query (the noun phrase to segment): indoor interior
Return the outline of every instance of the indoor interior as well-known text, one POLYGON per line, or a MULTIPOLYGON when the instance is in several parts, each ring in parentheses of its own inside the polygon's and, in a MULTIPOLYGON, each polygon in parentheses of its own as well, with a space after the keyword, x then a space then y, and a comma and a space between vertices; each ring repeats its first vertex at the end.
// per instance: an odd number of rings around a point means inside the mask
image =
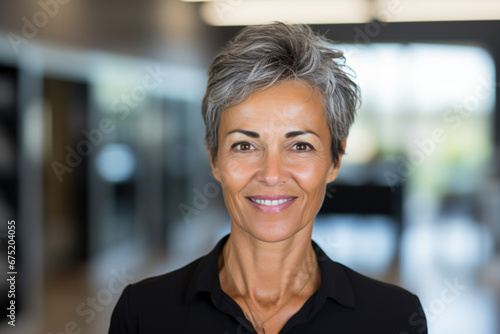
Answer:
MULTIPOLYGON (((0 254, 7 260, 8 221, 16 221, 16 327, 8 325, 9 318, 1 316, 0 333, 106 333, 113 308, 126 285, 179 268, 211 250, 220 238, 230 232, 230 218, 226 211, 219 182, 213 177, 204 143, 205 129, 200 111, 210 62, 243 26, 277 21, 306 24, 332 41, 331 47, 343 51, 364 99, 348 140, 338 179, 330 186, 314 225, 313 238, 331 258, 364 274, 406 288, 419 296, 428 320, 429 334, 500 334, 500 92, 500 2, 496 0, 230 0, 208 1, 154 0, 141 1, 21 0, 0 2, 0 254)), ((0 281, 0 308, 9 306, 7 280, 0 281)), ((1 272, 8 273, 8 261, 1 260, 1 272)))

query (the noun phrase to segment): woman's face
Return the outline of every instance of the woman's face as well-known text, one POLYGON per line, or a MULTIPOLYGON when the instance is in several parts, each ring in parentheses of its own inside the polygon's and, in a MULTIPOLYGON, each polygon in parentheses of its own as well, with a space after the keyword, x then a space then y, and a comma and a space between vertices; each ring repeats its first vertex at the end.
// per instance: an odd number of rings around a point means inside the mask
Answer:
POLYGON ((211 162, 214 175, 222 184, 224 199, 232 221, 232 233, 238 228, 263 241, 274 242, 288 239, 305 228, 311 229, 315 217, 322 204, 327 184, 336 178, 340 164, 336 168, 333 164, 330 150, 331 144, 331 136, 324 114, 321 94, 302 83, 297 81, 287 81, 268 89, 254 92, 245 101, 222 112, 218 132, 218 152, 216 160, 211 162))

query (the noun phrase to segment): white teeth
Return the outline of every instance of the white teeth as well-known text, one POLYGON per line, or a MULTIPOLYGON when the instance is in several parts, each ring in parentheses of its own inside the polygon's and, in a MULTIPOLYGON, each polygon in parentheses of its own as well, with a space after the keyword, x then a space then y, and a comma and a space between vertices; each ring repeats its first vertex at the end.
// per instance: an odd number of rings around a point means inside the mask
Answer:
POLYGON ((268 206, 275 206, 284 203, 293 199, 294 198, 275 200, 258 200, 251 198, 249 198, 253 201, 259 204, 265 205, 268 206))

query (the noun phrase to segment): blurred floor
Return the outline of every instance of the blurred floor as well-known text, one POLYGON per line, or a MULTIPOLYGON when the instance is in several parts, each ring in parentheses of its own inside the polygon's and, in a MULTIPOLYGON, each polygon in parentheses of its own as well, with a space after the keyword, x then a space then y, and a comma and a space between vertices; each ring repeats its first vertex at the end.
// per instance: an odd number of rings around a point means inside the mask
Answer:
MULTIPOLYGON (((160 274, 166 262, 164 254, 151 254, 147 261, 137 267, 131 266, 108 270, 112 274, 103 276, 102 273, 97 273, 96 263, 83 264, 66 272, 48 277, 44 283, 43 320, 43 325, 39 333, 47 334, 66 333, 79 333, 78 328, 83 333, 107 333, 112 312, 125 285, 131 283, 139 281, 145 278, 160 274)), ((123 263, 125 259, 121 255, 115 259, 117 263, 123 263)))

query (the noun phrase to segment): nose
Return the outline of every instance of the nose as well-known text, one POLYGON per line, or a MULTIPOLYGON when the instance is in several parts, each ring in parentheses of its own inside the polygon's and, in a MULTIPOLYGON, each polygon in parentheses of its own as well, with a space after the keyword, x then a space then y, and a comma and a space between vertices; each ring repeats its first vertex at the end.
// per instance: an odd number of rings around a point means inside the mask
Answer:
POLYGON ((273 152, 267 152, 262 159, 261 167, 257 177, 258 181, 270 187, 278 185, 286 182, 289 177, 289 174, 284 160, 280 153, 273 152))

